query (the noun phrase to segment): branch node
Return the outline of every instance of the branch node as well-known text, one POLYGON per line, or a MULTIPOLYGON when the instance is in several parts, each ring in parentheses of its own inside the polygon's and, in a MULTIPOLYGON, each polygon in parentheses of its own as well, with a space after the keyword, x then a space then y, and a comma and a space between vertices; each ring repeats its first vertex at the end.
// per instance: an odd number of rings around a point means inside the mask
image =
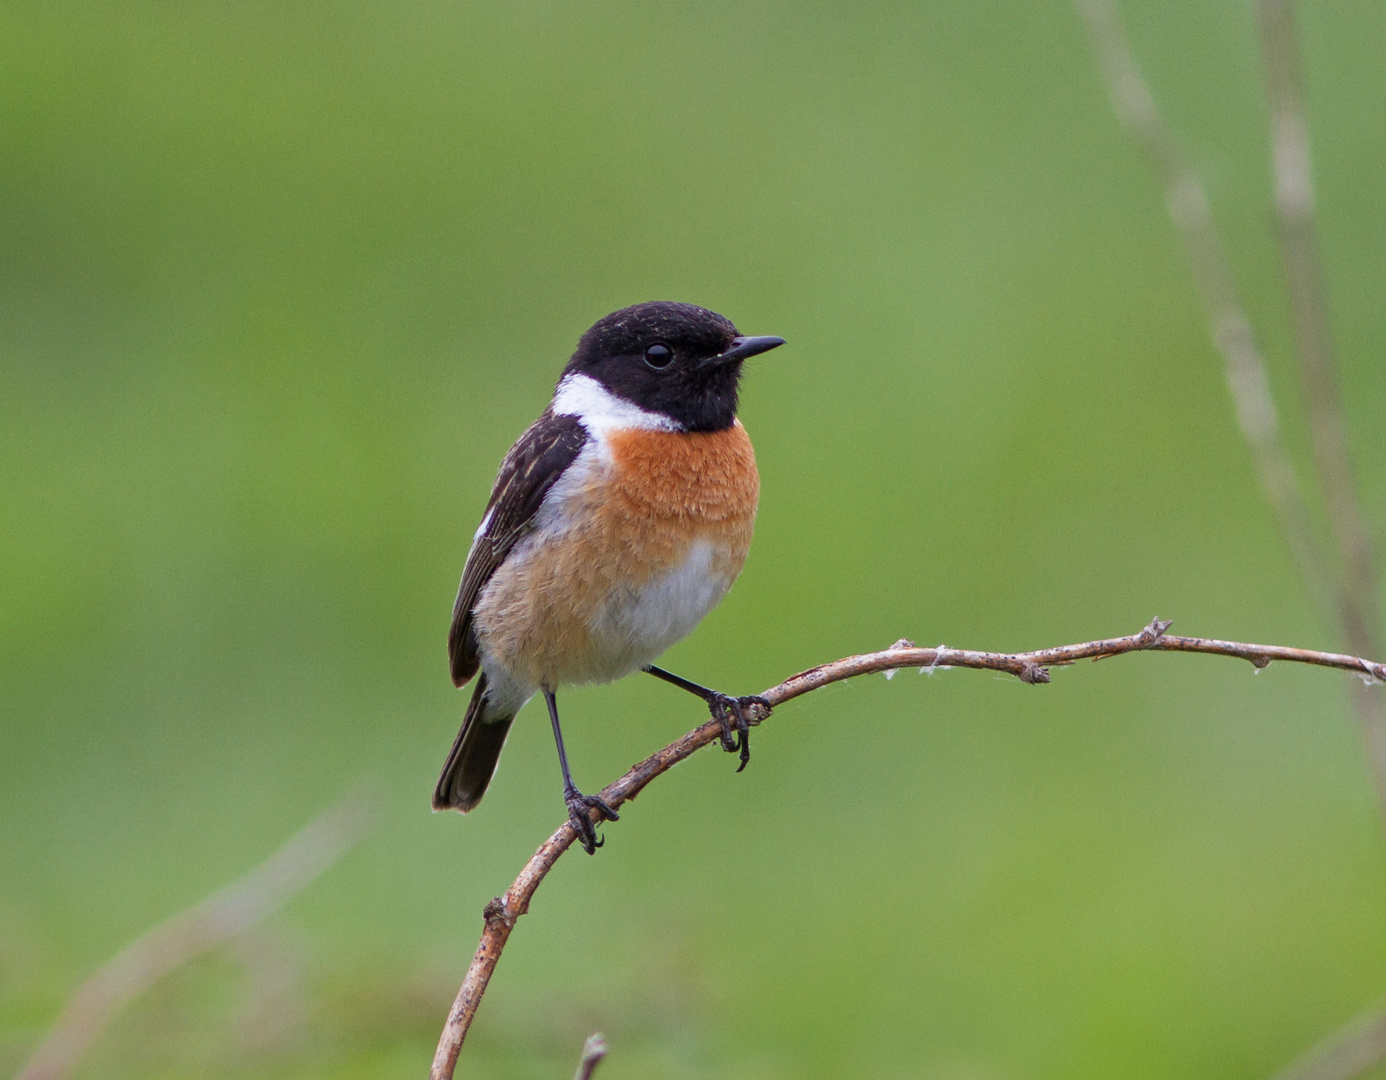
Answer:
POLYGON ((512 929, 516 921, 517 916, 508 905, 502 897, 495 897, 486 904, 482 915, 488 927, 498 923, 512 929))
POLYGON ((1157 615, 1142 631, 1139 636, 1141 647, 1148 647, 1154 644, 1165 634, 1172 624, 1172 620, 1160 620, 1157 615))
POLYGON ((942 657, 949 647, 944 644, 940 644, 934 648, 934 658, 929 665, 919 668, 919 673, 922 674, 932 676, 939 668, 942 657))
MULTIPOLYGON (((915 644, 911 639, 901 637, 885 651, 897 651, 903 649, 910 649, 915 648, 915 644)), ((882 673, 888 682, 892 679, 898 669, 891 668, 886 670, 882 673)))

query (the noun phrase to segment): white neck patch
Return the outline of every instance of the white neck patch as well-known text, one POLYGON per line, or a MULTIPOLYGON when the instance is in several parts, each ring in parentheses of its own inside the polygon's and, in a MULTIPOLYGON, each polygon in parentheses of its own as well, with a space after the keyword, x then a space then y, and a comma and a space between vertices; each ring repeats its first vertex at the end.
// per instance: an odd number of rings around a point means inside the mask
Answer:
POLYGON ((554 414, 576 416, 593 435, 621 428, 673 431, 681 430, 680 425, 667 416, 647 411, 614 395, 591 376, 570 373, 559 382, 552 404, 554 414))

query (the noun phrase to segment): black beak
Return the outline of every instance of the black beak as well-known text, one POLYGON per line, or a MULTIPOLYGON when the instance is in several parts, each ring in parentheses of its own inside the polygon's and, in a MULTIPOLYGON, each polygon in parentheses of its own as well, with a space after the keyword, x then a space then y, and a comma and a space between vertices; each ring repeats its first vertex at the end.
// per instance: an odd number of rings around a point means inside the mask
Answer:
POLYGON ((785 339, 773 336, 739 336, 734 338, 729 348, 720 354, 704 361, 704 365, 722 365, 741 361, 747 358, 770 350, 785 344, 785 339))

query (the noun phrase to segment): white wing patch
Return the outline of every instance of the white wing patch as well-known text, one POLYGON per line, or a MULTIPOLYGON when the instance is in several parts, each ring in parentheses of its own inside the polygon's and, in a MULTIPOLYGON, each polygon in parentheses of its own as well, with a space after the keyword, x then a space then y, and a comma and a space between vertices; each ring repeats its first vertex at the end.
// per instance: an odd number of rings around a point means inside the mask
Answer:
POLYGON ((485 515, 475 533, 468 552, 467 561, 469 562, 476 549, 478 544, 486 534, 488 528, 494 515, 495 509, 493 506, 485 515))
POLYGON ((488 510, 474 534, 473 544, 486 534, 489 525, 494 515, 495 507, 488 510))
POLYGON ((646 430, 679 431, 681 427, 671 418, 647 411, 614 395, 596 380, 587 375, 569 374, 561 380, 556 390, 552 405, 555 414, 576 416, 588 431, 598 437, 609 430, 636 428, 646 430))

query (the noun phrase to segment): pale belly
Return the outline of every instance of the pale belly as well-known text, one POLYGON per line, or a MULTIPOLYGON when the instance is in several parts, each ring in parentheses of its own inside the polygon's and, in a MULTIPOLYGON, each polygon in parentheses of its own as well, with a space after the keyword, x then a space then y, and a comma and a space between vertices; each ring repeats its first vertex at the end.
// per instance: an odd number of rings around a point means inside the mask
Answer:
POLYGON ((487 667, 504 667, 515 680, 533 687, 613 681, 641 668, 688 635, 726 595, 739 571, 745 555, 705 538, 690 542, 680 562, 647 576, 609 572, 623 567, 590 557, 591 547, 568 538, 552 546, 539 542, 503 567, 484 591, 477 612, 478 637, 487 667))
POLYGON ((686 559, 677 568, 638 587, 616 589, 598 609, 590 623, 597 653, 605 653, 603 665, 611 670, 602 678, 613 679, 643 667, 688 635, 722 599, 731 587, 734 575, 727 573, 728 559, 706 539, 691 543, 686 559))

